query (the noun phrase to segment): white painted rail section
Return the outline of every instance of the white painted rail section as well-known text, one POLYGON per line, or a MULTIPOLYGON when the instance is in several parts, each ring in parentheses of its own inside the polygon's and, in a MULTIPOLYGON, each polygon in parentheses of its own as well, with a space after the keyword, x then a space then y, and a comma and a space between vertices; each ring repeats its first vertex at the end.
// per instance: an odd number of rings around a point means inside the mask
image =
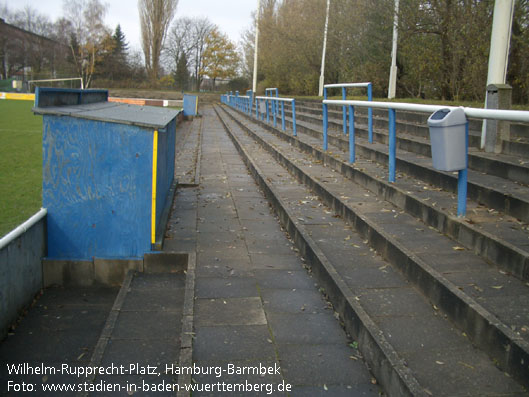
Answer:
MULTIPOLYGON (((451 109, 458 108, 453 106, 433 105, 413 104, 409 103, 389 102, 379 102, 371 101, 371 102, 351 100, 324 100, 323 103, 328 105, 368 107, 386 109, 402 110, 426 113, 431 113, 443 109, 451 109)), ((529 111, 509 110, 482 109, 478 108, 462 107, 467 117, 483 119, 489 119, 522 122, 529 122, 529 111)))
POLYGON ((355 88, 353 87, 360 88, 367 87, 372 83, 368 82, 364 82, 366 83, 344 83, 330 84, 326 84, 325 83, 324 88, 339 88, 343 87, 348 88, 355 88))
MULTIPOLYGON (((328 128, 327 105, 345 106, 349 106, 350 119, 349 131, 350 163, 354 162, 354 106, 372 108, 387 109, 389 112, 389 137, 388 141, 389 145, 388 156, 389 182, 395 182, 396 168, 396 110, 400 110, 425 113, 433 113, 442 109, 449 109, 451 110, 459 108, 453 106, 431 105, 394 102, 381 102, 349 100, 333 100, 323 99, 323 148, 327 151, 327 132, 328 128)), ((464 111, 466 116, 472 118, 524 122, 529 123, 529 111, 505 110, 486 109, 463 107, 459 107, 464 111)), ((458 172, 458 216, 465 216, 466 212, 467 184, 467 180, 468 167, 458 172)), ((465 128, 466 140, 466 146, 465 150, 468 157, 468 121, 465 128)))
POLYGON ((0 251, 7 246, 17 238, 28 230, 39 221, 46 216, 47 212, 47 208, 41 208, 37 213, 32 216, 27 220, 0 239, 0 251))
POLYGON ((257 99, 266 100, 270 100, 282 102, 290 102, 294 101, 294 98, 290 98, 274 97, 258 96, 254 97, 257 99))

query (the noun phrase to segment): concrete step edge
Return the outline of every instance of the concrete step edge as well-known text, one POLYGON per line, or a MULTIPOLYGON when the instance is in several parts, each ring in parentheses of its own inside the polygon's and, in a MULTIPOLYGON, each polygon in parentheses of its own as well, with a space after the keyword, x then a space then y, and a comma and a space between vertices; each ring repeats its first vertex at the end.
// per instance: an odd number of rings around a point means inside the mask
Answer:
POLYGON ((356 182, 371 190, 369 184, 375 184, 378 192, 384 192, 384 198, 396 206, 405 210, 410 214, 421 220, 426 224, 435 228, 440 232, 446 234, 477 254, 501 268, 513 273, 517 277, 523 280, 529 280, 529 252, 518 247, 506 241, 499 236, 493 235, 474 226, 466 223, 462 220, 408 193, 395 184, 377 178, 344 162, 329 155, 322 150, 301 141, 288 134, 260 121, 260 125, 291 144, 323 161, 337 171, 351 178, 356 182))
MULTIPOLYGON (((529 222, 529 201, 515 196, 511 193, 503 192, 476 182, 472 181, 470 175, 468 185, 468 199, 481 203, 526 222, 529 222)), ((457 190, 457 178, 451 175, 417 163, 405 159, 397 152, 396 160, 397 170, 405 173, 415 178, 425 181, 443 189, 455 193, 457 190)), ((371 159, 383 165, 388 163, 388 157, 387 153, 374 148, 370 145, 365 145, 359 142, 356 146, 357 154, 369 159, 371 159)), ((297 123, 297 130, 317 138, 321 137, 322 133, 312 128, 301 123, 297 123)), ((328 140, 329 144, 334 145, 344 150, 344 141, 333 135, 328 135, 328 140)))

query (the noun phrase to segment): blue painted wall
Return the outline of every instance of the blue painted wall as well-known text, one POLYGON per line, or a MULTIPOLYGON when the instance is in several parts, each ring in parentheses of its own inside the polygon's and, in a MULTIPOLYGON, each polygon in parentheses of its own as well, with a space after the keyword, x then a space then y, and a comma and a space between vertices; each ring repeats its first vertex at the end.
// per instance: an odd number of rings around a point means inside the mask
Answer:
POLYGON ((66 116, 44 115, 43 121, 43 207, 48 208, 48 257, 64 259, 90 259, 94 257, 114 258, 119 257, 142 257, 145 252, 150 251, 152 168, 152 150, 153 136, 152 129, 122 124, 88 120, 66 116))

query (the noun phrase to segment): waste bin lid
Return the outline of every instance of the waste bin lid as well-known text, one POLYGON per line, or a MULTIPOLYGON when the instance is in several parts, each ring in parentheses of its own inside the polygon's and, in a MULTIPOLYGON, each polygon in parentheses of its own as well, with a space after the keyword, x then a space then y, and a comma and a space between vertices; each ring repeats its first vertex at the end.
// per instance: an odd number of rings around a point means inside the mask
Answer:
POLYGON ((445 108, 438 110, 431 115, 428 120, 428 125, 437 127, 450 126, 461 125, 467 122, 466 116, 463 107, 457 108, 445 108))

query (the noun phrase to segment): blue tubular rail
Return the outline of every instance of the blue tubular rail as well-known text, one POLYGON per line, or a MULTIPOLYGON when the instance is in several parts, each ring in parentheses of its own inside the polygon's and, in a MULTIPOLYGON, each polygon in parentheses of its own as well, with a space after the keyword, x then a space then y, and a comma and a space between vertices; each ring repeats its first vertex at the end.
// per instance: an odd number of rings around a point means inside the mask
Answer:
MULTIPOLYGON (((275 108, 278 109, 279 107, 279 103, 281 103, 281 121, 283 132, 286 128, 286 124, 284 108, 284 103, 287 102, 291 103, 292 109, 292 127, 293 135, 297 137, 296 122, 296 116, 295 99, 293 98, 274 97, 264 96, 256 96, 255 98, 257 102, 261 101, 261 100, 274 102, 276 103, 275 108)), ((277 121, 274 115, 274 127, 277 127, 277 121)), ((267 116, 267 121, 269 124, 270 120, 267 116)), ((268 104, 267 107, 267 115, 269 115, 268 112, 268 104)))
MULTIPOLYGON (((389 115, 389 182, 395 182, 396 154, 396 110, 411 111, 425 113, 433 113, 442 109, 455 109, 456 107, 450 106, 428 105, 392 102, 355 101, 349 100, 328 100, 325 93, 323 103, 323 113, 324 124, 323 128, 324 136, 324 150, 327 150, 326 144, 327 126, 327 105, 341 106, 358 107, 388 109, 389 115)), ((482 119, 489 119, 510 121, 517 122, 529 122, 529 111, 505 110, 498 110, 462 107, 467 117, 482 119)), ((462 217, 466 215, 467 187, 468 161, 468 122, 465 128, 466 140, 466 149, 467 163, 466 168, 458 172, 458 208, 457 212, 458 216, 462 217)))
MULTIPOLYGON (((366 82, 364 83, 348 83, 326 84, 324 86, 324 99, 327 99, 326 90, 328 88, 342 88, 342 100, 346 101, 346 92, 347 88, 367 88, 367 93, 368 101, 372 101, 372 82, 366 82)), ((373 143, 373 113, 372 108, 368 108, 368 125, 369 143, 373 143)), ((342 105, 343 118, 343 132, 345 136, 347 133, 347 105, 342 105)))

